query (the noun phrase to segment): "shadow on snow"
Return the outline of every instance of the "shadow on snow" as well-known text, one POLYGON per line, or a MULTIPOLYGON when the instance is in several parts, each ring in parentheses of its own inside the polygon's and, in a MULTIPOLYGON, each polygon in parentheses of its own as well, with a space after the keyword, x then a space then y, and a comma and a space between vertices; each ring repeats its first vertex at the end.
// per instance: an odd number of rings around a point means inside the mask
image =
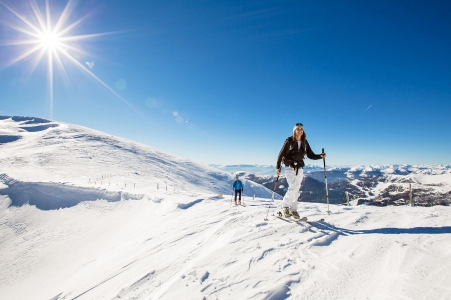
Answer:
POLYGON ((319 223, 315 223, 317 222, 311 224, 319 229, 333 231, 341 235, 346 235, 369 234, 451 234, 451 226, 433 227, 424 227, 402 228, 381 228, 365 230, 354 230, 342 228, 335 226, 325 222, 319 223))

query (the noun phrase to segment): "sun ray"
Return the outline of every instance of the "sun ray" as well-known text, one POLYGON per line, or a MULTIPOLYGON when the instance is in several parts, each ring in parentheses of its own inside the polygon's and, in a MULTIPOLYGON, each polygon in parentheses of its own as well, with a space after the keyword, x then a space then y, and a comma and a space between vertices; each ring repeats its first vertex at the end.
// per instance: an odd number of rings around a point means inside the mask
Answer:
POLYGON ((67 73, 63 63, 61 59, 58 51, 55 51, 54 55, 57 62, 57 64, 59 68, 63 75, 66 84, 70 82, 69 77, 67 73))
POLYGON ((45 0, 46 6, 46 12, 47 28, 46 27, 48 33, 49 32, 51 31, 51 18, 49 4, 48 0, 45 0))
POLYGON ((15 16, 20 21, 10 23, 3 20, 1 22, 11 29, 22 34, 19 39, 6 41, 0 41, 0 46, 10 46, 31 47, 28 49, 24 49, 25 52, 13 58, 5 65, 1 66, 3 68, 13 65, 37 53, 32 62, 28 75, 31 76, 46 54, 47 61, 46 65, 50 108, 50 118, 53 118, 54 90, 55 70, 59 71, 66 82, 70 82, 67 70, 66 71, 65 62, 69 62, 87 74, 92 79, 100 84, 134 111, 139 114, 139 112, 127 101, 75 58, 71 53, 76 53, 82 55, 90 55, 78 46, 71 45, 70 42, 81 41, 124 32, 120 31, 73 35, 69 33, 83 22, 87 18, 93 13, 91 12, 83 16, 66 26, 65 23, 69 21, 70 15, 74 8, 74 0, 67 0, 66 4, 58 17, 54 18, 56 24, 52 26, 52 12, 49 0, 44 1, 44 9, 37 4, 36 0, 28 0, 31 10, 29 15, 22 14, 0 0, 0 5, 15 16))
POLYGON ((65 33, 60 30, 60 28, 64 23, 67 19, 69 17, 70 13, 69 9, 71 8, 71 4, 73 1, 74 0, 69 0, 66 4, 66 5, 57 22, 55 26, 54 27, 54 31, 57 32, 61 33, 61 35, 65 33))
POLYGON ((35 40, 22 40, 18 41, 4 42, 0 42, 0 46, 14 46, 27 45, 40 43, 38 39, 35 40))
POLYGON ((16 12, 14 10, 4 3, 0 1, 0 5, 1 4, 4 6, 11 12, 15 15, 26 24, 31 28, 34 29, 37 34, 39 34, 40 30, 31 23, 28 21, 26 19, 16 12))
POLYGON ((48 50, 48 74, 49 74, 48 78, 49 82, 49 91, 50 109, 50 115, 53 116, 53 73, 53 51, 52 48, 49 52, 48 50))
POLYGON ((108 32, 104 33, 90 34, 76 36, 62 37, 58 39, 61 41, 73 41, 85 39, 89 38, 93 38, 103 36, 115 34, 123 32, 124 31, 118 31, 114 32, 108 32))
POLYGON ((84 65, 83 65, 69 54, 67 51, 62 50, 61 53, 63 54, 82 70, 92 77, 94 79, 121 100, 128 106, 134 110, 136 112, 137 112, 131 104, 122 97, 115 91, 110 87, 94 74, 90 71, 86 69, 84 65))
POLYGON ((90 54, 86 51, 85 51, 82 49, 72 46, 68 44, 62 43, 61 42, 58 46, 58 50, 63 51, 64 49, 69 50, 70 50, 74 53, 76 53, 82 55, 86 55, 90 54))
POLYGON ((32 64, 30 69, 27 75, 27 79, 28 77, 29 79, 34 72, 38 65, 42 59, 42 58, 46 53, 46 49, 42 48, 41 47, 40 52, 35 58, 33 64, 32 64))
POLYGON ((45 21, 39 8, 36 3, 35 3, 30 0, 29 1, 30 7, 31 7, 34 14, 34 16, 38 22, 41 28, 40 32, 44 31, 46 27, 45 25, 45 21))
POLYGON ((59 35, 63 35, 68 32, 74 28, 84 20, 88 17, 89 14, 82 17, 76 21, 64 28, 58 31, 57 31, 59 35))
POLYGON ((32 54, 37 51, 41 49, 41 47, 42 46, 38 45, 23 54, 20 56, 14 59, 8 63, 4 66, 2 67, 4 68, 8 67, 24 59, 32 54))
POLYGON ((9 27, 19 32, 21 32, 27 35, 32 37, 39 38, 39 32, 35 33, 32 32, 23 28, 16 26, 12 26, 10 25, 9 27))

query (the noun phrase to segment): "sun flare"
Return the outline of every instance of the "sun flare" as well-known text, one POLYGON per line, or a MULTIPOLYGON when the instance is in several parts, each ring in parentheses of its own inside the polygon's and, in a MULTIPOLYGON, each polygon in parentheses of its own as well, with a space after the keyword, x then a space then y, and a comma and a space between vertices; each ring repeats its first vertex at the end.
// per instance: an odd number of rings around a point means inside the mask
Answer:
MULTIPOLYGON (((16 37, 27 38, 1 41, 0 45, 5 46, 27 46, 23 52, 6 63, 2 67, 8 67, 21 61, 32 55, 36 55, 32 67, 31 74, 45 55, 47 58, 47 65, 50 111, 50 118, 53 118, 53 109, 54 67, 55 63, 66 80, 69 80, 65 67, 65 63, 69 62, 87 74, 96 81, 106 88, 127 105, 132 108, 130 104, 87 68, 85 62, 81 62, 75 57, 84 56, 88 54, 80 48, 78 44, 74 45, 70 42, 80 41, 105 35, 113 34, 114 32, 78 35, 71 35, 69 32, 79 25, 87 16, 85 16, 66 26, 73 8, 73 0, 69 0, 60 15, 55 24, 52 23, 51 14, 51 7, 48 0, 45 0, 45 16, 41 11, 41 9, 35 0, 30 0, 29 4, 33 14, 21 14, 0 0, 0 6, 4 7, 17 18, 16 23, 8 25, 9 27, 18 33, 16 37)), ((87 65, 91 68, 95 64, 91 62, 87 65)))

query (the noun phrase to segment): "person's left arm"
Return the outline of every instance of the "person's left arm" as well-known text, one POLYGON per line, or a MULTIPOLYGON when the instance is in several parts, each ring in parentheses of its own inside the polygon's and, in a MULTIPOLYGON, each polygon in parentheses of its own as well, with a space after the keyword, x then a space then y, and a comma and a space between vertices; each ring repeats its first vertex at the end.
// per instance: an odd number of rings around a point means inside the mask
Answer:
POLYGON ((306 154, 309 159, 316 160, 321 159, 326 157, 326 154, 324 153, 319 154, 315 154, 312 150, 308 142, 306 140, 306 148, 307 152, 306 154))

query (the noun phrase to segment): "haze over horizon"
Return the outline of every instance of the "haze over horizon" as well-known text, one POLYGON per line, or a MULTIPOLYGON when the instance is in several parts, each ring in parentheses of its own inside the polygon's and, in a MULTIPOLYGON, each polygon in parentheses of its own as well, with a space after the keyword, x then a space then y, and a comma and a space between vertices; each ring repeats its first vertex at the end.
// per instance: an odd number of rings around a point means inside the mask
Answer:
MULTIPOLYGON (((40 117, 80 125, 146 144, 166 152, 205 164, 251 164, 274 165, 283 142, 292 132, 294 123, 303 122, 313 152, 319 153, 325 147, 328 165, 449 164, 451 113, 451 1, 347 1, 343 3, 283 1, 258 1, 164 2, 104 0, 54 1, 34 0, 22 3, 12 0, 0 0, 0 115, 40 117)), ((322 165, 322 161, 307 160, 305 164, 322 165)))

